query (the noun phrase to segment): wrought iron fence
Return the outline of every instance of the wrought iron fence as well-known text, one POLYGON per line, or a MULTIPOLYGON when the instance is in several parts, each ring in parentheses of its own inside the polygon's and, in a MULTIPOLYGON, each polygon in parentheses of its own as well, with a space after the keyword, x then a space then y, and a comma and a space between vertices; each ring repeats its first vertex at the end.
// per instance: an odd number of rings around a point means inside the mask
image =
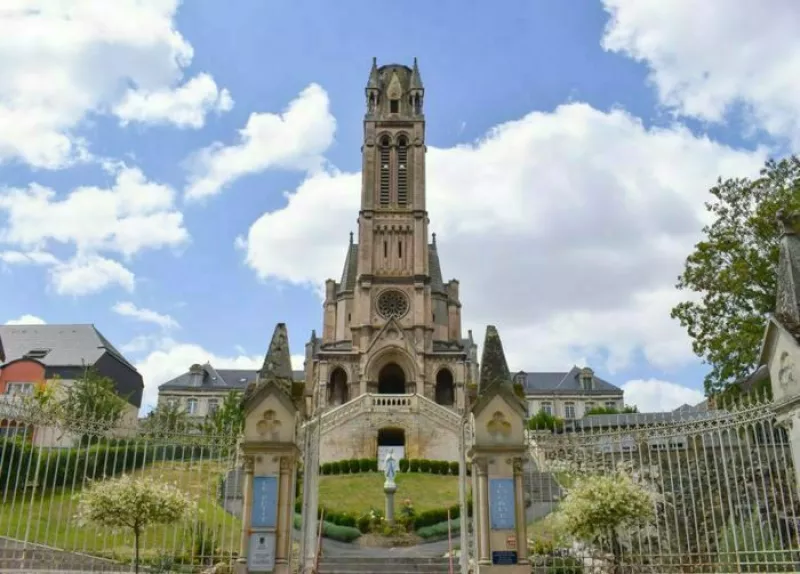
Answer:
POLYGON ((530 549, 535 572, 706 573, 800 572, 799 503, 787 434, 776 424, 773 406, 764 400, 716 409, 686 409, 670 413, 590 416, 578 421, 557 421, 551 428, 530 431, 531 461, 525 475, 528 509, 530 549), (601 514, 610 500, 602 479, 616 476, 646 495, 652 507, 650 514, 622 522, 613 528, 614 520, 601 514), (590 509, 593 516, 608 520, 608 529, 589 528, 575 537, 575 520, 568 522, 569 509, 590 509))
POLYGON ((145 424, 132 420, 108 424, 99 417, 85 416, 69 419, 54 416, 53 412, 7 399, 0 404, 0 571, 130 571, 134 553, 134 538, 130 529, 114 530, 76 520, 81 497, 91 485, 125 475, 153 479, 158 484, 170 484, 193 500, 191 519, 165 525, 151 525, 142 531, 139 544, 141 571, 158 572, 203 572, 218 564, 232 565, 237 556, 241 535, 241 520, 230 508, 236 502, 223 486, 226 475, 240 466, 236 445, 238 432, 215 434, 178 421, 167 424, 145 424))

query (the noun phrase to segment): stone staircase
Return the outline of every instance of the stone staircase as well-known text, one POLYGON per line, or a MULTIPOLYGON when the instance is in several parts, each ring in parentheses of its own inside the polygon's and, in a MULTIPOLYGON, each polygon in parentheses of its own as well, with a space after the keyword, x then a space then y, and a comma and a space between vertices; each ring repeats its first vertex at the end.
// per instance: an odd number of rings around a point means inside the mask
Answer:
MULTIPOLYGON (((319 570, 320 574, 436 574, 449 572, 449 559, 445 558, 400 556, 394 557, 368 557, 342 556, 338 557, 321 558, 319 570)), ((458 563, 456 559, 453 566, 458 570, 458 563)))

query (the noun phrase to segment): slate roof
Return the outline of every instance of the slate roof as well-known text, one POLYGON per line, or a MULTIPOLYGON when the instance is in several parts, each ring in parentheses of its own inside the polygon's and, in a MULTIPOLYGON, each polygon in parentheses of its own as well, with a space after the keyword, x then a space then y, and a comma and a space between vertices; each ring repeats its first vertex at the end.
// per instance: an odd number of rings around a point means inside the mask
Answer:
MULTIPOLYGON (((226 390, 237 391, 244 391, 250 383, 255 382, 259 371, 255 369, 244 370, 240 369, 216 369, 208 363, 203 366, 203 377, 199 385, 193 383, 188 370, 184 373, 160 385, 158 390, 171 390, 175 391, 182 390, 192 391, 196 390, 222 392, 226 390)), ((292 376, 295 381, 303 381, 305 377, 305 371, 293 371, 292 376)))
MULTIPOLYGON (((340 282, 337 286, 337 293, 354 290, 356 284, 359 247, 358 243, 350 243, 348 246, 340 282)), ((446 293, 445 285, 443 279, 437 248, 436 244, 428 244, 429 256, 429 261, 432 291, 439 293, 446 293)))
POLYGON ((48 324, 46 325, 0 325, 0 337, 2 341, 6 361, 16 360, 35 350, 47 350, 46 355, 34 357, 47 367, 60 367, 93 365, 107 352, 135 372, 135 367, 105 338, 93 324, 70 324, 64 325, 48 324))
POLYGON ((557 395, 562 394, 566 395, 581 394, 591 395, 610 394, 623 394, 623 390, 593 374, 593 390, 586 390, 582 388, 580 378, 581 369, 575 366, 569 372, 534 372, 528 373, 521 371, 513 375, 516 382, 519 376, 524 376, 523 385, 526 395, 557 395))

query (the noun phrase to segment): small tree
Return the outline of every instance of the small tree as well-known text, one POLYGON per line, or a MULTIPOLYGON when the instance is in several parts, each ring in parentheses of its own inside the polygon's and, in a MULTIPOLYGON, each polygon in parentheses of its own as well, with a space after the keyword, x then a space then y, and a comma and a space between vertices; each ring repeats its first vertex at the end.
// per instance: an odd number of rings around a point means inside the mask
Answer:
POLYGON ((563 420, 543 410, 539 410, 536 414, 528 419, 528 426, 529 430, 546 430, 555 431, 563 429, 563 420))
POLYGON ((652 494, 645 488, 633 482, 631 478, 621 472, 610 475, 579 478, 567 494, 558 512, 558 517, 562 527, 567 533, 585 542, 611 548, 616 568, 621 564, 622 554, 622 540, 626 529, 641 527, 654 517, 654 500, 652 494))
POLYGON ((243 429, 244 423, 244 406, 241 393, 237 391, 230 391, 225 397, 214 413, 209 415, 202 424, 202 428, 205 433, 218 436, 227 436, 238 433, 243 429))
POLYGON ((111 378, 101 375, 93 366, 86 369, 81 377, 75 380, 73 384, 67 389, 66 397, 63 403, 63 413, 66 419, 73 421, 78 420, 105 426, 115 426, 121 419, 127 406, 126 401, 117 394, 115 384, 111 378))
POLYGON ((150 478, 134 478, 128 474, 118 478, 94 483, 77 496, 78 505, 76 518, 80 525, 92 524, 117 530, 132 530, 134 537, 134 571, 139 573, 139 542, 144 529, 151 525, 161 524, 166 525, 189 519, 198 512, 196 504, 188 495, 173 485, 150 478))
POLYGON ((162 402, 148 414, 144 421, 144 427, 151 435, 160 437, 169 435, 176 432, 189 430, 191 424, 188 413, 180 405, 168 402, 162 402))

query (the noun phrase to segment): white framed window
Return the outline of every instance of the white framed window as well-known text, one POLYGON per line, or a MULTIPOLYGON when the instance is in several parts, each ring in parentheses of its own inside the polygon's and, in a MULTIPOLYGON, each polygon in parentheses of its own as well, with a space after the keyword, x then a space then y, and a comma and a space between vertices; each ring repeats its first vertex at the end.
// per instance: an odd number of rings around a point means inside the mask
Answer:
POLYGON ((177 398, 172 397, 165 400, 166 404, 169 408, 174 408, 178 406, 178 402, 179 402, 177 398))
POLYGON ((197 413, 198 401, 196 398, 189 398, 187 401, 187 413, 190 415, 194 415, 197 413))
POLYGON ((217 411, 219 407, 219 403, 218 399, 209 399, 208 402, 208 414, 213 416, 216 411, 217 411))
POLYGON ((595 404, 593 402, 589 401, 587 401, 584 406, 584 413, 588 412, 595 408, 595 404))
POLYGON ((31 382, 8 382, 6 385, 6 393, 10 395, 29 395, 33 394, 35 383, 31 382))
POLYGON ((541 410, 545 412, 545 413, 549 415, 553 415, 553 407, 552 403, 548 402, 542 402, 541 405, 541 410))
POLYGON ((616 409, 617 407, 617 403, 614 401, 609 401, 605 402, 605 407, 609 409, 616 409))
POLYGON ((566 402, 565 405, 565 410, 564 419, 576 419, 576 413, 575 404, 572 402, 566 402))

